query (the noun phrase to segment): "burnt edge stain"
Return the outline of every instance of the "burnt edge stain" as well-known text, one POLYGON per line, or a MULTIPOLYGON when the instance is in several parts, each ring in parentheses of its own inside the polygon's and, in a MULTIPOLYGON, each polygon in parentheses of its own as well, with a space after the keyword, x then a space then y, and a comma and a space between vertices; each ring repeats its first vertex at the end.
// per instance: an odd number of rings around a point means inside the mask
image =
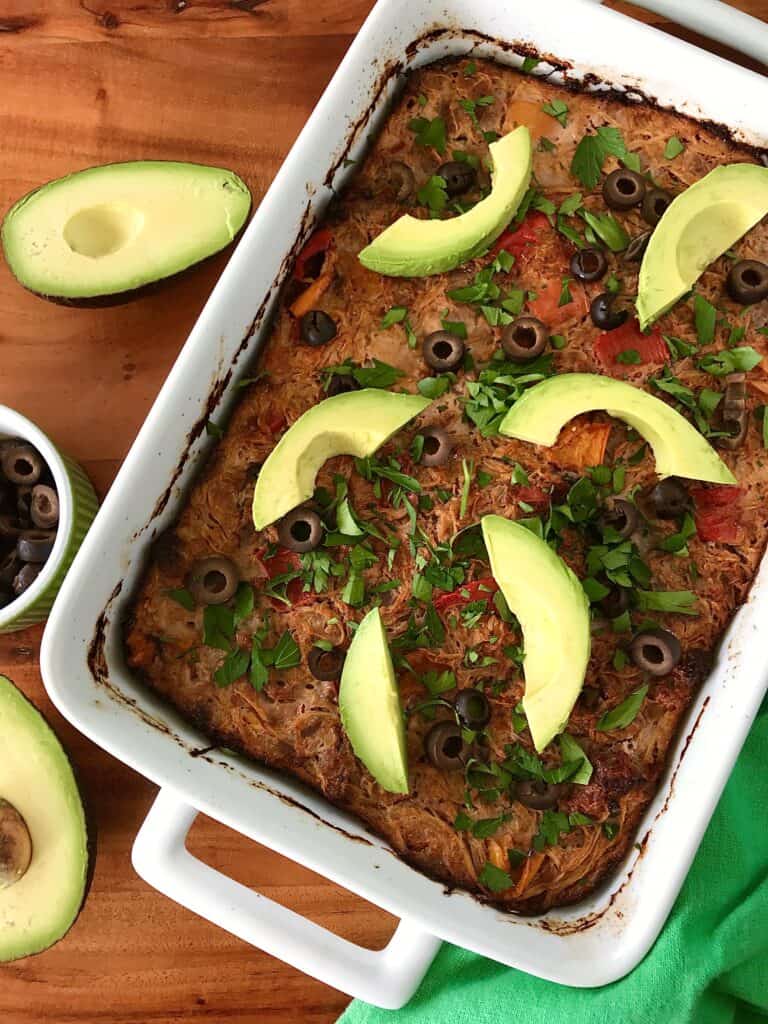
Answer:
POLYGON ((17 34, 37 27, 43 24, 42 20, 34 17, 15 16, 6 17, 0 18, 0 34, 17 34))
MULTIPOLYGON (((658 110, 672 110, 700 129, 708 130, 730 144, 764 162, 768 161, 768 147, 757 147, 737 139, 733 131, 725 125, 706 119, 697 118, 665 106, 638 87, 618 88, 591 72, 578 79, 568 77, 573 63, 540 52, 528 43, 500 41, 475 30, 453 28, 436 28, 425 33, 406 47, 406 57, 411 58, 428 43, 447 38, 475 39, 475 44, 488 43, 505 52, 541 60, 553 70, 535 77, 547 78, 559 71, 563 77, 562 86, 574 93, 590 92, 599 87, 601 96, 629 105, 644 103, 658 110)), ((265 791, 287 805, 298 809, 347 838, 373 847, 371 841, 333 824, 294 798, 250 777, 230 763, 208 756, 220 747, 192 748, 164 722, 154 719, 109 681, 104 649, 109 607, 123 588, 120 580, 99 618, 89 650, 88 663, 95 681, 108 689, 115 699, 131 708, 148 724, 167 734, 192 756, 235 772, 251 787, 265 791)), ((458 892, 500 911, 511 921, 521 921, 560 936, 575 934, 595 926, 610 910, 631 879, 657 822, 668 809, 678 772, 700 721, 710 701, 707 696, 687 737, 670 781, 665 802, 641 840, 635 846, 639 853, 622 884, 612 893, 606 906, 600 911, 570 922, 540 918, 526 921, 526 914, 476 892, 445 884, 444 880, 413 862, 409 857, 386 846, 382 849, 424 876, 442 885, 446 896, 458 892)), ((217 379, 209 394, 204 412, 188 433, 184 449, 167 488, 159 498, 147 523, 133 537, 139 537, 165 509, 190 456, 192 447, 205 430, 205 426, 231 381, 234 368, 262 323, 267 308, 283 284, 288 272, 315 222, 312 207, 308 201, 294 244, 281 262, 277 275, 234 355, 231 366, 222 378, 217 379)), ((408 74, 401 60, 392 60, 384 66, 367 107, 350 128, 346 143, 326 175, 323 185, 333 191, 334 178, 360 135, 377 110, 380 99, 392 78, 408 74)), ((231 740, 218 738, 220 744, 260 764, 231 745, 231 740)), ((605 864, 604 876, 614 869, 621 856, 605 864)), ((176 0, 176 10, 181 12, 187 5, 185 0, 176 0)), ((218 739, 214 732, 206 730, 212 740, 218 739)))

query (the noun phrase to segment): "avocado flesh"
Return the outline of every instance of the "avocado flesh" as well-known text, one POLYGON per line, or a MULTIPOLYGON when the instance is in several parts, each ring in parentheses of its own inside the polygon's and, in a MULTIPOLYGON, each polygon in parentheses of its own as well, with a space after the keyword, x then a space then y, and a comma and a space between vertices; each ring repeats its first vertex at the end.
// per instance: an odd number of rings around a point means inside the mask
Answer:
POLYGON ((394 393, 379 389, 365 389, 328 398, 309 409, 287 431, 270 454, 261 469, 255 486, 253 502, 253 519, 256 529, 261 530, 313 496, 316 474, 327 459, 344 454, 363 458, 371 455, 410 420, 430 405, 430 400, 420 396, 394 393))
POLYGON ((86 826, 82 804, 70 764, 59 742, 42 717, 6 677, 0 677, 0 796, 17 810, 25 822, 32 840, 32 862, 18 881, 0 889, 0 962, 15 960, 44 950, 64 936, 76 918, 84 898, 88 863, 86 826))
POLYGON ((525 691, 523 706, 535 747, 540 752, 564 729, 583 685, 591 648, 589 602, 580 581, 562 559, 546 543, 520 524, 497 515, 489 515, 482 518, 482 531, 489 555, 492 573, 510 609, 519 620, 524 639, 524 661, 525 691))
POLYGON ((408 793, 408 767, 406 738, 402 707, 387 639, 378 608, 373 608, 360 623, 347 653, 339 687, 339 707, 342 724, 355 753, 381 787, 389 792, 408 793))
POLYGON ((90 168, 46 184, 19 200, 5 216, 0 234, 8 266, 22 285, 43 296, 61 300, 88 300, 131 292, 183 271, 227 246, 241 229, 250 211, 251 196, 244 182, 230 170, 185 163, 148 161, 116 164, 90 168))
POLYGON ((691 289, 705 268, 726 251, 768 213, 768 169, 754 164, 740 163, 717 167, 676 197, 664 213, 652 234, 644 255, 639 275, 637 309, 642 330, 666 312, 691 289))
POLYGON ((736 484, 736 479, 708 442, 683 416, 661 400, 628 383, 599 375, 572 373, 552 377, 528 389, 509 411, 500 425, 502 435, 549 447, 555 444, 564 425, 575 416, 591 411, 604 410, 611 416, 624 420, 647 440, 654 452, 657 473, 660 477, 675 476, 721 484, 736 484))
POLYGON ((369 269, 388 276, 420 277, 446 272, 484 252, 506 228, 517 209, 530 183, 532 168, 532 152, 530 134, 526 126, 520 126, 488 147, 492 169, 492 192, 464 214, 448 219, 418 219, 406 214, 387 228, 359 254, 360 262, 369 269))

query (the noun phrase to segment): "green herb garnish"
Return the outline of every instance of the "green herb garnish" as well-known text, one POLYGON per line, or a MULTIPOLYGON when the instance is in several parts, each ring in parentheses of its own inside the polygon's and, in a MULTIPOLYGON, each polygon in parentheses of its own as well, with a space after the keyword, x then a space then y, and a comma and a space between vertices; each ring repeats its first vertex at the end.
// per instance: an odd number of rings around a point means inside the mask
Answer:
POLYGON ((600 731, 611 731, 617 729, 624 729, 633 722, 643 702, 648 691, 648 685, 644 685, 632 693, 616 707, 602 715, 596 727, 600 731))

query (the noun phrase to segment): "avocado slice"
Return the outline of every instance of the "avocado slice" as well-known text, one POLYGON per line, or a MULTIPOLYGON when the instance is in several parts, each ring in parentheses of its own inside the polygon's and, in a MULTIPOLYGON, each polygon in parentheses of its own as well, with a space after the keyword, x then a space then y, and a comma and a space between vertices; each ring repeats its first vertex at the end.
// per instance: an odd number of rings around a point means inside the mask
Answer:
POLYGON ((255 487, 253 501, 253 519, 256 529, 261 530, 312 496, 317 473, 327 459, 343 454, 364 458, 371 455, 410 420, 429 406, 431 401, 420 396, 394 393, 379 389, 369 388, 328 398, 309 409, 285 433, 262 466, 255 487))
POLYGON ((43 185, 16 202, 5 217, 0 234, 8 266, 20 283, 31 291, 55 301, 92 303, 96 300, 128 300, 141 288, 177 274, 226 247, 243 227, 252 203, 247 185, 230 170, 188 163, 153 161, 140 161, 92 167, 43 185))
POLYGON ((373 608, 360 623, 347 653, 339 688, 339 707, 342 724, 356 755, 383 789, 395 793, 408 793, 408 762, 404 719, 400 697, 386 635, 378 608, 373 608))
POLYGON ((490 559, 492 573, 513 613, 517 616, 523 633, 525 656, 523 666, 525 681, 524 709, 536 750, 541 752, 565 726, 583 685, 591 648, 589 601, 579 579, 549 545, 521 524, 497 515, 488 515, 481 520, 483 534, 490 559))
POLYGON ((359 253, 360 262, 369 269, 388 276, 420 277, 446 272, 484 252, 504 230, 515 213, 530 183, 532 168, 532 151, 530 134, 526 126, 520 126, 489 146, 492 175, 492 192, 466 213, 449 219, 418 219, 406 214, 386 229, 359 253))
POLYGON ((63 937, 75 920, 84 898, 88 864, 86 825, 83 808, 71 766, 57 738, 41 716, 8 679, 0 675, 0 858, 0 962, 10 961, 42 951, 63 937))
POLYGON ((645 328, 672 307, 694 284, 706 267, 727 250, 768 213, 768 168, 749 163, 737 163, 717 167, 676 197, 667 209, 652 234, 641 264, 636 305, 641 328, 645 328))
POLYGON ((626 382, 592 374, 570 373, 552 377, 528 389, 504 417, 499 429, 502 434, 535 444, 550 446, 554 445, 563 426, 576 415, 602 409, 610 415, 625 421, 648 441, 654 452, 659 477, 675 476, 721 484, 735 484, 736 480, 728 468, 705 438, 678 412, 661 400, 626 382))

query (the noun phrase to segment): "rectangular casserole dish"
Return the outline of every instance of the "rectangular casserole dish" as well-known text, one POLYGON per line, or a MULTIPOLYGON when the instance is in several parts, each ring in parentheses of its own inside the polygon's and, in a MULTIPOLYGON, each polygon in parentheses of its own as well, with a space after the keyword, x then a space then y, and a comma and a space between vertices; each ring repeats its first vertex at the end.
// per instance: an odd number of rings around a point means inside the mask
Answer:
POLYGON ((205 421, 225 414, 236 399, 238 378, 251 373, 281 281, 329 198, 348 173, 344 158, 358 156, 383 116, 404 70, 445 56, 474 53, 518 65, 526 53, 544 54, 557 74, 588 81, 596 89, 610 87, 727 126, 737 139, 760 147, 768 144, 768 87, 761 78, 583 0, 541 0, 534 6, 500 5, 492 0, 385 0, 374 9, 260 207, 174 366, 66 580, 44 638, 41 659, 45 683, 57 707, 91 739, 164 788, 134 847, 134 863, 140 874, 166 894, 229 930, 331 985, 384 1007, 399 1007, 410 997, 443 938, 555 982, 580 986, 605 985, 630 971, 649 950, 667 915, 764 693, 768 666, 751 639, 768 602, 764 564, 748 602, 727 632, 714 672, 696 698, 670 758, 667 775, 639 830, 638 843, 615 873, 584 903, 537 918, 512 918, 460 892, 450 893, 403 863, 357 822, 290 778, 218 751, 197 755, 208 740, 131 677, 122 658, 121 622, 150 542, 174 520, 186 486, 206 456, 205 421), (186 853, 184 837, 198 809, 331 879, 404 919, 388 947, 379 954, 358 948, 209 869, 186 853))

